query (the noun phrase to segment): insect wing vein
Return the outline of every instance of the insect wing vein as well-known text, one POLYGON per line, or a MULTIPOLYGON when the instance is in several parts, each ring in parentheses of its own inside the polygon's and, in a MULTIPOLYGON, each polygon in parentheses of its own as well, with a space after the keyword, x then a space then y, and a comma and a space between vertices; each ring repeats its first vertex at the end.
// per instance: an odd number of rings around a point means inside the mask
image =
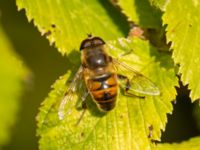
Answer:
MULTIPOLYGON (((122 74, 129 80, 129 84, 130 84, 128 88, 129 88, 129 92, 134 93, 132 94, 138 93, 146 95, 159 95, 160 93, 160 92, 157 86, 149 79, 137 71, 133 69, 133 68, 122 62, 120 62, 116 59, 113 59, 114 66, 117 72, 117 73, 122 74)), ((120 78, 119 82, 122 87, 126 88, 127 86, 125 79, 125 78, 121 79, 120 78)))
POLYGON ((82 86, 79 86, 84 84, 81 84, 82 80, 82 67, 80 67, 71 83, 70 84, 66 93, 65 94, 65 95, 61 101, 58 109, 58 116, 60 120, 63 120, 67 114, 70 114, 73 107, 75 107, 76 103, 75 99, 77 99, 78 89, 82 88, 80 87, 82 86))

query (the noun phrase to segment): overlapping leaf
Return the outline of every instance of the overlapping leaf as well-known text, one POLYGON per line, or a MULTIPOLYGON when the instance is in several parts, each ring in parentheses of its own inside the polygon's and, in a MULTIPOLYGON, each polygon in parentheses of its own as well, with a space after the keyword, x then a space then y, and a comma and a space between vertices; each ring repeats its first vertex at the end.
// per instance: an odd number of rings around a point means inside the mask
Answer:
POLYGON ((176 150, 189 150, 187 149, 192 150, 196 150, 200 149, 200 137, 194 137, 196 138, 192 138, 188 141, 185 141, 180 143, 164 144, 158 144, 156 148, 156 150, 173 150, 171 149, 176 150))
POLYGON ((87 34, 97 35, 105 39, 115 39, 124 35, 128 30, 128 25, 126 21, 114 7, 110 3, 106 1, 92 0, 87 0, 83 1, 79 0, 74 0, 70 1, 62 0, 54 1, 56 0, 37 0, 33 1, 25 0, 17 0, 17 4, 19 9, 25 8, 27 16, 29 21, 33 20, 35 25, 36 25, 42 34, 46 34, 51 43, 55 42, 56 46, 62 54, 67 53, 69 54, 73 49, 79 49, 79 43, 88 36, 87 34))
POLYGON ((164 24, 167 24, 167 38, 168 42, 172 41, 171 47, 173 50, 173 58, 175 62, 175 63, 180 65, 179 70, 180 75, 181 73, 181 79, 185 85, 189 83, 189 89, 191 89, 190 97, 191 97, 193 101, 199 98, 200 98, 200 79, 199 81, 200 75, 200 42, 199 38, 200 30, 199 26, 200 22, 200 3, 197 1, 192 1, 182 0, 180 1, 170 1, 166 9, 166 11, 163 17, 163 20, 164 24))
POLYGON ((0 146, 1 146, 7 142, 8 142, 9 138, 9 131, 14 123, 16 119, 16 114, 19 106, 19 96, 21 95, 22 89, 22 81, 26 79, 25 78, 27 73, 27 71, 16 56, 10 44, 1 27, 0 25, 0 85, 0 119, 0 146))
POLYGON ((147 0, 125 0, 127 1, 122 0, 118 0, 117 3, 120 7, 121 8, 123 13, 128 17, 129 21, 131 21, 141 26, 141 27, 148 28, 160 28, 162 23, 161 20, 161 16, 162 14, 160 10, 155 8, 151 6, 149 1, 147 0))
POLYGON ((88 110, 78 126, 74 125, 80 117, 82 112, 79 106, 78 94, 71 103, 77 107, 73 107, 71 113, 66 115, 65 120, 58 120, 58 106, 68 88, 68 83, 73 75, 69 72, 56 81, 57 82, 53 85, 53 89, 43 103, 40 109, 40 113, 38 115, 38 134, 40 137, 39 145, 41 150, 47 150, 84 149, 100 149, 117 150, 124 149, 128 150, 137 149, 151 149, 154 145, 150 142, 151 139, 160 140, 161 133, 161 129, 164 131, 167 120, 167 113, 171 113, 172 109, 171 101, 175 99, 176 93, 174 86, 177 85, 177 81, 173 67, 173 63, 168 54, 159 52, 145 41, 137 39, 118 39, 120 40, 108 43, 107 47, 109 54, 133 67, 137 70, 140 71, 157 84, 161 92, 160 96, 146 96, 144 100, 136 97, 129 97, 120 92, 118 99, 117 105, 114 110, 106 114, 100 113, 91 98, 87 99, 88 110), (152 139, 147 137, 152 134, 152 139))
POLYGON ((165 10, 166 5, 168 1, 166 0, 149 0, 152 6, 157 6, 155 7, 162 9, 160 10, 165 10))

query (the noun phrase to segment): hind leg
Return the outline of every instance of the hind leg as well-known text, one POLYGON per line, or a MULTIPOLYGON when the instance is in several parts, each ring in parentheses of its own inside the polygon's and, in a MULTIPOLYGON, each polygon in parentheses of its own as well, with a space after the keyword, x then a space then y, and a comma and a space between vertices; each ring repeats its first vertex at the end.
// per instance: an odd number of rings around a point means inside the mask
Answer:
POLYGON ((121 80, 125 80, 126 84, 125 83, 125 87, 123 87, 126 95, 129 96, 137 97, 142 98, 146 98, 143 96, 139 96, 134 94, 130 92, 129 93, 131 86, 130 81, 127 76, 121 75, 122 74, 117 74, 118 79, 121 80))

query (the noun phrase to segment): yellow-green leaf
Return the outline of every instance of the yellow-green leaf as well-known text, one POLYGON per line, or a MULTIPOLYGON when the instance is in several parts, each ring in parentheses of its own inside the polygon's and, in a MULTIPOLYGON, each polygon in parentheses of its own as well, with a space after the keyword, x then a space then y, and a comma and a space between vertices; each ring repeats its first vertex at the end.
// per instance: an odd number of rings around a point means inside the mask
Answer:
POLYGON ((69 108, 72 103, 72 108, 71 113, 67 114, 63 121, 58 119, 58 106, 68 88, 68 84, 74 74, 70 72, 58 79, 53 86, 53 90, 50 92, 48 97, 44 100, 37 118, 38 122, 38 134, 40 137, 39 146, 40 150, 60 150, 73 149, 75 150, 80 149, 84 150, 93 149, 101 150, 103 149, 114 150, 112 149, 119 150, 124 149, 128 150, 137 149, 150 149, 154 146, 151 142, 151 139, 160 140, 161 130, 164 130, 167 120, 167 113, 171 113, 173 108, 171 102, 176 96, 176 91, 174 86, 178 84, 175 74, 172 60, 168 54, 159 52, 153 47, 148 44, 148 42, 137 39, 123 39, 123 38, 116 41, 109 42, 106 47, 107 47, 109 54, 139 71, 156 83, 160 90, 161 94, 158 96, 147 96, 143 99, 136 97, 129 97, 120 92, 118 99, 117 105, 113 110, 106 114, 101 114, 89 96, 86 102, 87 102, 88 109, 83 118, 78 126, 75 125, 81 115, 82 111, 79 105, 80 100, 77 95, 74 100, 67 103, 69 108), (148 138, 151 134, 152 138, 148 138))
POLYGON ((12 47, 1 26, 0 24, 0 85, 0 136, 0 146, 6 144, 9 140, 10 135, 10 131, 9 131, 15 122, 16 118, 16 114, 19 107, 19 100, 22 90, 23 86, 23 82, 22 81, 26 79, 27 72, 26 68, 22 65, 22 63, 14 52, 12 47))
POLYGON ((195 138, 191 138, 190 140, 179 143, 175 143, 169 144, 165 143, 167 144, 158 144, 155 150, 199 150, 200 148, 200 137, 193 137, 195 138))
POLYGON ((59 51, 63 54, 67 53, 68 55, 73 49, 79 50, 79 44, 83 39, 87 37, 87 34, 97 35, 102 37, 107 40, 116 39, 124 35, 128 32, 128 25, 126 21, 122 16, 110 3, 106 1, 92 0, 87 0, 83 1, 79 0, 73 0, 69 1, 63 0, 36 0, 32 1, 28 0, 17 0, 17 4, 19 9, 23 9, 24 8, 29 21, 33 20, 34 23, 38 28, 41 33, 46 35, 50 42, 55 44, 59 51))
POLYGON ((200 75, 200 40, 199 38, 200 30, 199 26, 200 22, 200 3, 197 1, 192 1, 182 0, 180 1, 170 1, 167 6, 166 8, 166 12, 164 13, 163 20, 164 24, 167 24, 167 41, 172 43, 171 44, 171 48, 173 49, 173 58, 176 64, 180 65, 179 70, 179 74, 181 74, 181 79, 184 84, 184 85, 189 84, 189 89, 191 89, 190 98, 191 96, 192 101, 194 101, 200 98, 200 79, 199 81, 200 75))
POLYGON ((168 1, 166 0, 149 0, 152 6, 154 6, 161 9, 161 10, 165 10, 165 8, 167 4, 168 1))
POLYGON ((147 28, 160 28, 162 24, 161 17, 162 14, 160 10, 155 8, 151 6, 149 1, 147 0, 125 0, 127 1, 122 0, 118 0, 117 3, 120 7, 121 8, 123 13, 128 17, 128 20, 133 22, 137 24, 142 27, 147 28))

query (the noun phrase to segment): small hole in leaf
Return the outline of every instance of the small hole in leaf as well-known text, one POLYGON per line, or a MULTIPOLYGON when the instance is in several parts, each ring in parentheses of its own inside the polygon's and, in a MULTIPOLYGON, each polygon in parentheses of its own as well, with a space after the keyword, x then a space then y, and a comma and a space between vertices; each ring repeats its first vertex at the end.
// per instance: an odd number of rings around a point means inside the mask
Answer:
POLYGON ((51 24, 52 29, 53 28, 56 28, 56 25, 55 24, 51 24))
POLYGON ((85 134, 83 133, 85 132, 81 132, 81 137, 84 137, 85 134))

